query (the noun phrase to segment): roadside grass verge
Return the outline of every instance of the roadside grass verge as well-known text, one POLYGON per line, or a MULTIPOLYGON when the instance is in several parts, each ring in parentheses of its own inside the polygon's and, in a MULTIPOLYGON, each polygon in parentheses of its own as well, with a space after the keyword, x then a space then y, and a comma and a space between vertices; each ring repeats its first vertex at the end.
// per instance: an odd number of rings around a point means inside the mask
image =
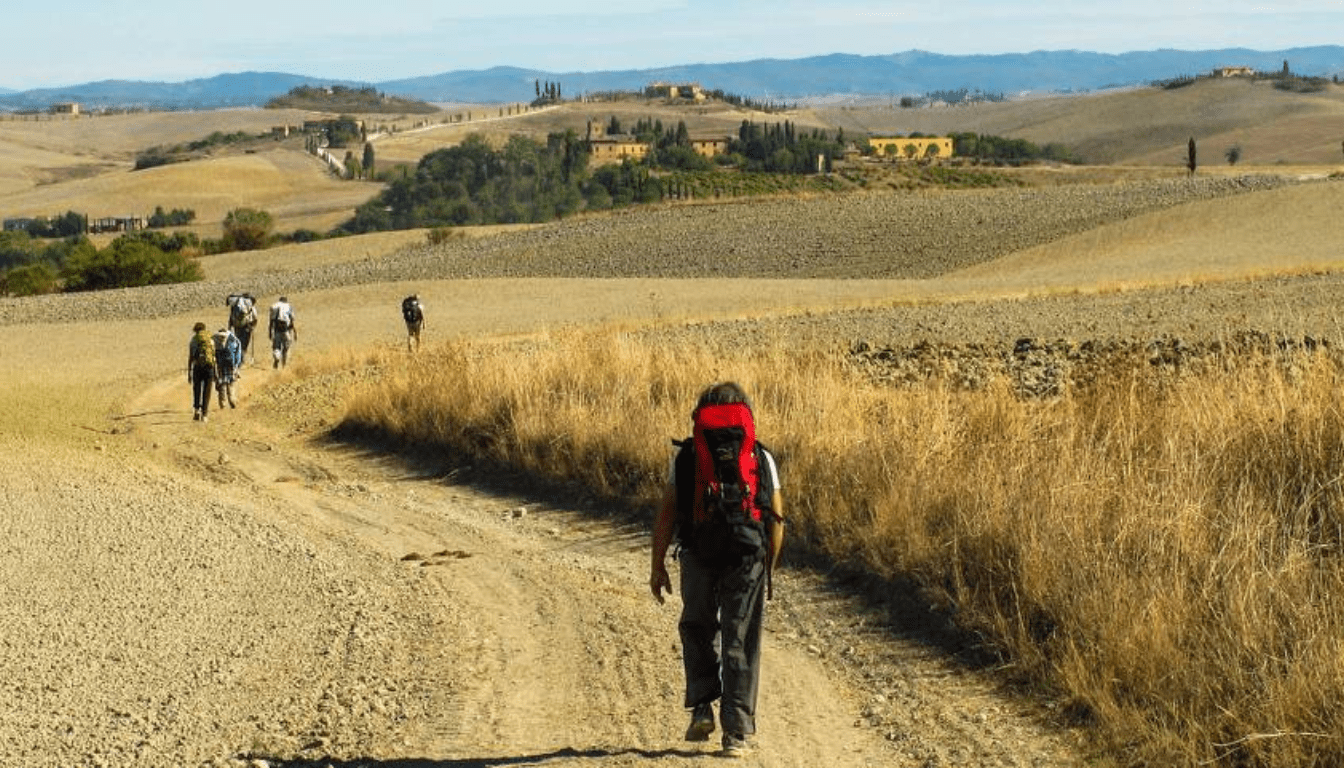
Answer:
POLYGON ((1344 758, 1338 703, 1344 696, 1344 419, 1337 401, 1343 361, 1328 352, 1246 356, 1173 377, 1154 377, 1145 359, 1117 364, 1097 385, 1048 400, 1019 398, 1005 380, 968 392, 932 380, 902 389, 870 383, 829 350, 648 345, 632 334, 573 332, 516 344, 454 343, 413 356, 380 351, 368 361, 379 373, 354 389, 334 434, 345 439, 377 437, 387 446, 441 453, 446 461, 489 462, 651 507, 664 483, 671 438, 684 436, 693 399, 710 381, 736 379, 753 395, 762 436, 780 456, 794 547, 896 583, 912 579, 1001 655, 1009 675, 1066 704, 1060 712, 1089 729, 1120 763, 1157 766, 1212 764, 1266 767, 1337 764, 1344 758))

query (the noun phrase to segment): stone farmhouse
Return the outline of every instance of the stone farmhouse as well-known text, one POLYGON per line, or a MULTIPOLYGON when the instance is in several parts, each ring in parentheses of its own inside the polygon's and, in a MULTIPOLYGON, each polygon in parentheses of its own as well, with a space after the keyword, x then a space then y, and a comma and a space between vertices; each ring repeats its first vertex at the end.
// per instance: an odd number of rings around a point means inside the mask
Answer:
MULTIPOLYGON (((148 218, 141 216, 128 215, 96 218, 88 220, 87 231, 92 234, 141 231, 148 228, 148 218)), ((30 217, 18 217, 3 219, 3 231, 27 231, 37 219, 30 217)))
POLYGON ((587 139, 591 158, 594 163, 620 162, 627 158, 638 161, 648 155, 650 147, 647 143, 640 142, 627 135, 607 135, 605 127, 602 123, 590 120, 587 125, 587 139))
POLYGON ((885 137, 873 136, 868 138, 868 143, 875 156, 902 159, 920 159, 928 157, 946 159, 953 157, 953 140, 949 137, 907 137, 897 136, 885 137), (907 148, 911 146, 915 148, 912 156, 907 148))
POLYGON ((697 83, 678 83, 656 82, 651 84, 646 88, 646 92, 662 96, 671 99, 685 99, 697 102, 705 101, 708 97, 703 88, 697 83))
POLYGON ((1213 75, 1226 78, 1231 77, 1243 76, 1248 77, 1252 76, 1256 73, 1253 68, 1248 66, 1227 66, 1213 69, 1213 75))
POLYGON ((114 217, 105 217, 89 220, 89 233, 127 232, 140 231, 148 228, 148 222, 146 217, 138 216, 118 216, 114 217))
MULTIPOLYGON (((601 122, 590 120, 587 125, 587 139, 590 149, 590 158, 594 163, 621 162, 627 158, 637 161, 647 156, 651 149, 649 143, 641 142, 628 135, 607 135, 605 126, 601 122)), ((709 159, 727 153, 730 141, 729 136, 703 136, 690 138, 691 147, 696 153, 709 159)))
POLYGON ((52 104, 49 110, 50 114, 59 114, 77 116, 80 114, 80 104, 77 102, 63 102, 52 104))
POLYGON ((716 156, 726 154, 729 146, 730 138, 726 136, 721 136, 717 137, 691 137, 691 147, 698 154, 707 158, 712 158, 716 156))

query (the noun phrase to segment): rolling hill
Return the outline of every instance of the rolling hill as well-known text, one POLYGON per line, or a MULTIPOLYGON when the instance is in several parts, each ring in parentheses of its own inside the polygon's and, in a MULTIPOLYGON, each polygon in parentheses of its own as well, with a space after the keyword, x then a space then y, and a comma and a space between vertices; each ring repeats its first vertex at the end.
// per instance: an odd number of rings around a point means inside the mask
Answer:
POLYGON ((877 56, 837 54, 788 60, 774 59, 632 70, 558 73, 504 66, 483 70, 466 70, 369 84, 271 72, 235 73, 177 83, 125 81, 107 81, 5 94, 0 88, 0 110, 41 110, 57 102, 77 101, 90 108, 209 109, 230 106, 259 106, 299 85, 372 86, 391 95, 441 103, 506 103, 531 101, 537 80, 559 82, 567 95, 641 89, 653 81, 694 81, 706 87, 761 101, 796 101, 816 97, 889 97, 963 88, 1005 94, 1091 91, 1204 73, 1221 66, 1244 65, 1263 71, 1279 71, 1285 61, 1299 74, 1330 77, 1344 72, 1344 45, 1269 51, 1239 48, 1197 51, 1165 50, 1109 54, 1081 51, 1040 51, 1027 53, 952 56, 916 50, 877 56))

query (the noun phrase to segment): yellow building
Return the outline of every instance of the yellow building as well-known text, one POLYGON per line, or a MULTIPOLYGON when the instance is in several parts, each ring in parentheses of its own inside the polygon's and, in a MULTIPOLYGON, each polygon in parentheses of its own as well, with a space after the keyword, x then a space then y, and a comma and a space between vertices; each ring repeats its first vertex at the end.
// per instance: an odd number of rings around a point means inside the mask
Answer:
POLYGON ((932 158, 945 159, 953 156, 953 140, 949 137, 875 137, 868 137, 868 143, 873 149, 874 156, 881 158, 910 159, 932 158))
POLYGON ((702 138, 692 138, 691 143, 692 149, 698 154, 706 158, 710 158, 727 153, 729 144, 729 137, 704 137, 702 138))
POLYGON ((612 162, 620 162, 627 158, 634 160, 641 160, 649 153, 649 145, 629 138, 604 137, 589 140, 591 158, 595 163, 612 162))

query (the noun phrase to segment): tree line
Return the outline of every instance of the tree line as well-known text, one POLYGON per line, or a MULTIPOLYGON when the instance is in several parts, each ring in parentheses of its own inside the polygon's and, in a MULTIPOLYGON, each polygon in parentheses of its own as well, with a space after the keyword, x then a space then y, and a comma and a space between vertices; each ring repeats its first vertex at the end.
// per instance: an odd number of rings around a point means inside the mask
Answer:
POLYGON ((1079 161, 1065 145, 1050 142, 1042 147, 1023 139, 1014 139, 991 135, 964 132, 949 134, 953 141, 953 153, 960 157, 986 161, 1014 163, 1041 160, 1074 163, 1079 161))
POLYGON ((0 293, 23 296, 61 291, 72 292, 200 280, 203 276, 191 250, 197 245, 196 236, 189 233, 172 235, 155 231, 141 231, 120 236, 101 249, 82 235, 47 242, 33 237, 25 232, 0 232, 0 293))
MULTIPOLYGON (((524 136, 511 136, 503 147, 495 150, 481 134, 470 134, 460 145, 438 150, 423 157, 413 172, 391 180, 387 189, 357 209, 355 216, 341 228, 356 233, 394 229, 550 221, 587 209, 600 210, 662 199, 669 190, 663 174, 670 171, 710 171, 715 163, 695 151, 684 120, 670 128, 658 120, 644 119, 632 126, 631 135, 651 147, 644 159, 588 169, 590 143, 571 131, 550 134, 544 143, 524 136)), ((832 136, 821 130, 801 131, 789 121, 764 126, 745 120, 729 143, 724 162, 747 171, 808 174, 827 169, 844 149, 843 130, 832 136)), ((624 127, 614 115, 606 127, 609 134, 625 134, 624 127)))
MULTIPOLYGON (((49 239, 72 237, 88 234, 91 230, 88 214, 71 210, 55 217, 37 216, 27 221, 25 225, 17 229, 35 238, 49 239)), ((152 229, 159 229, 171 226, 185 226, 195 220, 196 212, 192 209, 174 209, 166 212, 162 206, 156 206, 155 211, 146 220, 146 226, 152 229)))
MULTIPOLYGON (((223 223, 223 236, 218 239, 202 239, 192 232, 166 232, 156 229, 124 233, 100 249, 83 233, 53 239, 37 237, 23 230, 0 232, 0 294, 21 296, 57 292, 73 292, 203 280, 197 257, 204 254, 261 249, 280 242, 302 242, 325 237, 319 233, 301 229, 286 235, 273 234, 274 219, 267 211, 249 208, 237 208, 228 212, 223 223)), ((167 220, 173 216, 159 208, 155 211, 167 220)))

